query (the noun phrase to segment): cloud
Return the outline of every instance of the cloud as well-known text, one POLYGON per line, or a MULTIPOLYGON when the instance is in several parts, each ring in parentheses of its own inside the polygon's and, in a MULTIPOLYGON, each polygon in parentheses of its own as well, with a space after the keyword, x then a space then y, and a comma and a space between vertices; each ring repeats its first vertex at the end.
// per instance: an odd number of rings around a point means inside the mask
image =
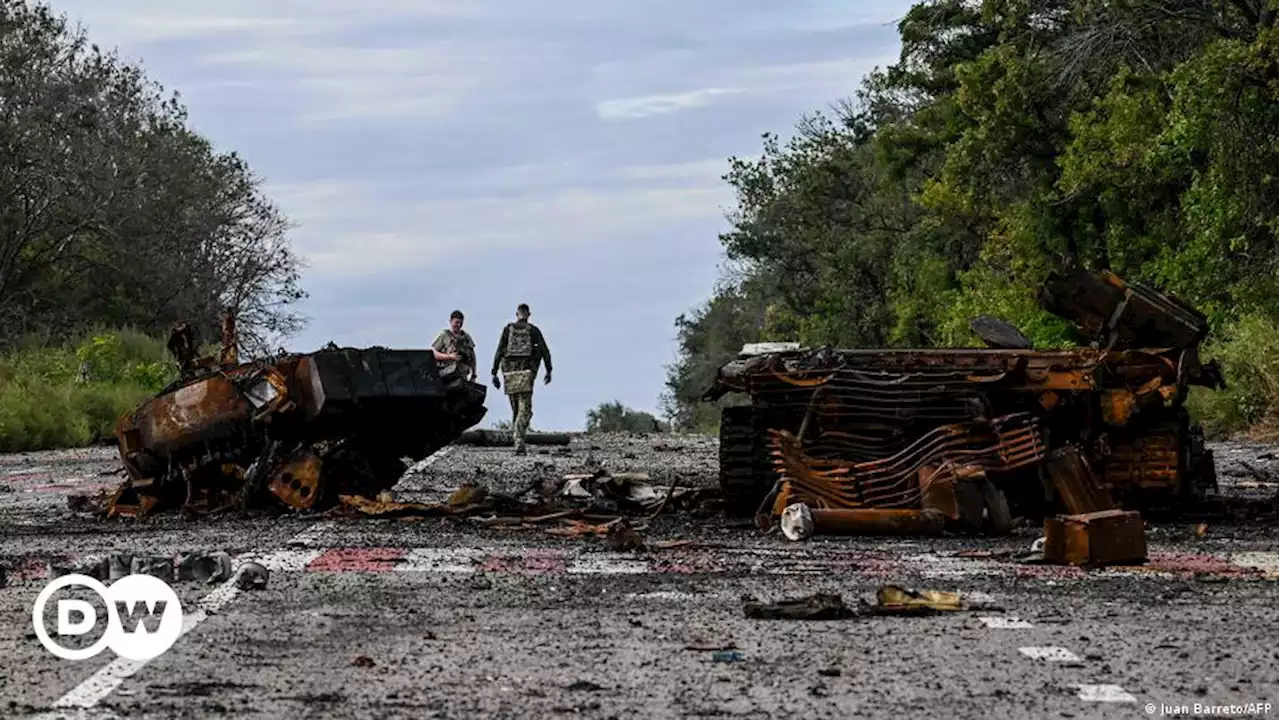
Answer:
POLYGON ((535 190, 516 197, 471 197, 463 199, 425 200, 395 195, 394 190, 374 184, 346 184, 330 181, 309 184, 269 186, 266 191, 296 223, 294 246, 309 261, 308 277, 314 282, 363 277, 393 271, 398 273, 422 271, 453 261, 462 250, 469 258, 535 247, 541 254, 559 256, 581 249, 606 249, 616 243, 669 234, 671 229, 690 219, 718 222, 730 194, 713 176, 706 177, 665 173, 649 167, 646 179, 669 180, 652 186, 575 186, 535 190))
POLYGON ((683 93, 643 96, 601 101, 596 104, 596 110, 599 117, 606 120, 635 119, 658 115, 664 115, 707 105, 717 96, 740 93, 743 89, 731 88, 708 88, 683 93))
POLYGON ((181 92, 195 127, 222 149, 237 151, 269 184, 263 189, 296 223, 293 246, 309 263, 302 278, 311 326, 290 345, 308 351, 331 339, 344 344, 422 347, 454 307, 463 307, 486 352, 516 301, 530 301, 554 349, 559 380, 540 393, 536 422, 547 429, 579 427, 586 409, 616 396, 633 407, 651 408, 671 356, 672 318, 706 297, 716 280, 724 207, 733 200, 726 157, 755 155, 763 131, 786 133, 800 116, 851 93, 864 73, 897 55, 896 33, 885 23, 910 9, 911 0, 748 2, 737 0, 558 1, 540 4, 518 0, 168 0, 51 0, 56 9, 85 22, 92 41, 144 60, 148 76, 181 92))
POLYGON ((287 36, 318 35, 349 31, 393 21, 433 20, 482 17, 486 14, 477 3, 460 3, 447 0, 362 0, 358 3, 340 0, 222 0, 217 4, 174 1, 160 3, 152 0, 61 0, 54 9, 66 13, 73 19, 83 19, 96 33, 108 34, 123 46, 157 42, 233 35, 242 38, 276 39, 287 36))

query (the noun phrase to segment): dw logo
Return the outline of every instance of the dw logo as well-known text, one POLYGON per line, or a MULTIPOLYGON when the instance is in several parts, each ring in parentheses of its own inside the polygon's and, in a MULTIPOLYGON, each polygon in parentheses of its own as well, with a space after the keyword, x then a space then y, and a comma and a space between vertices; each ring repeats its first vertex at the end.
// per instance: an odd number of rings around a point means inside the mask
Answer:
MULTIPOLYGON (((99 654, 104 647, 110 647, 119 657, 139 661, 149 660, 168 650, 182 633, 183 614, 180 600, 174 590, 162 580, 154 576, 134 574, 123 577, 108 587, 95 579, 84 575, 72 574, 56 578, 40 592, 36 599, 32 615, 34 631, 43 646, 56 656, 69 660, 83 660, 99 654), (44 611, 55 591, 73 585, 88 587, 99 595, 107 610, 106 630, 101 638, 88 647, 76 649, 63 647, 53 640, 45 626, 44 611)), ((91 602, 67 597, 56 602, 56 633, 60 636, 80 636, 91 632, 97 624, 97 612, 91 602)))

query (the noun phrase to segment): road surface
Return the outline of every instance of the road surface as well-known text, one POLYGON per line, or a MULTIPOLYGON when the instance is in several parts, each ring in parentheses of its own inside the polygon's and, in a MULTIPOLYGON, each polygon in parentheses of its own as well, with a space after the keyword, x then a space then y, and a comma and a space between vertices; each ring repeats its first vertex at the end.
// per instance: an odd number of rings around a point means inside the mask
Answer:
MULTIPOLYGON (((1148 532, 1150 562, 1144 567, 1087 571, 1017 562, 1040 533, 1036 527, 1020 527, 1012 537, 914 539, 822 538, 797 544, 726 518, 665 514, 655 519, 645 539, 693 541, 683 546, 640 553, 609 553, 598 538, 562 538, 538 529, 491 529, 463 521, 222 517, 192 521, 173 516, 113 522, 96 521, 69 511, 65 496, 118 482, 113 450, 101 449, 0 456, 0 561, 8 581, 0 590, 0 717, 240 717, 443 718, 474 717, 855 717, 1062 718, 1194 716, 1277 717, 1276 458, 1265 446, 1235 444, 1216 447, 1223 491, 1232 497, 1271 500, 1271 511, 1209 523, 1201 534, 1191 522, 1152 523, 1148 532), (175 584, 186 611, 186 631, 167 652, 146 663, 118 660, 110 650, 83 662, 58 659, 41 646, 32 627, 32 607, 53 566, 115 551, 168 556, 183 551, 222 551, 272 569, 266 589, 246 590, 187 581, 175 584), (981 609, 919 617, 862 617, 834 621, 751 620, 742 613, 743 595, 768 601, 832 591, 851 604, 887 584, 955 591, 981 609)), ((498 489, 517 489, 538 472, 567 473, 596 462, 614 470, 648 471, 659 483, 715 484, 715 441, 681 436, 577 438, 570 448, 518 458, 505 448, 453 447, 410 470, 396 490, 397 500, 437 500, 471 477, 498 489)))

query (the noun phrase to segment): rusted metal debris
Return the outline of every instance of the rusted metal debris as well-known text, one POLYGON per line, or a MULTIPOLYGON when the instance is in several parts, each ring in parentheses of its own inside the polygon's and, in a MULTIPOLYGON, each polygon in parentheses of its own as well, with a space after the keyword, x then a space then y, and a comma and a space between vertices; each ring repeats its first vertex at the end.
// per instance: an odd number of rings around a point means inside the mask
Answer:
POLYGON ((1146 561, 1146 545, 1143 521, 1137 511, 1109 510, 1047 518, 1044 524, 1045 530, 1044 557, 1047 562, 1059 564, 1099 566, 1121 564, 1138 564, 1146 561))
MULTIPOLYGON (((1189 386, 1223 387, 1216 364, 1201 362, 1197 348, 1209 330, 1205 317, 1175 299, 1108 273, 1076 273, 1051 277, 1040 296, 1041 306, 1075 322, 1089 345, 1062 350, 1034 350, 1017 331, 992 318, 977 318, 974 330, 993 348, 916 350, 805 350, 793 345, 755 347, 724 367, 704 399, 712 402, 732 392, 747 396, 751 404, 723 409, 721 428, 721 484, 729 510, 740 514, 759 513, 764 525, 776 521, 790 504, 804 503, 815 513, 845 510, 937 510, 953 525, 998 532, 1009 528, 1012 513, 1032 517, 1123 507, 1180 506, 1216 488, 1211 455, 1183 405, 1189 386)), ((835 523, 825 515, 822 523, 834 531, 853 532, 886 527, 881 517, 874 523, 835 523)))
POLYGON ((929 615, 938 613, 953 612, 977 608, 966 604, 958 593, 925 589, 917 590, 895 585, 884 585, 877 590, 875 602, 871 603, 859 599, 854 606, 847 605, 839 594, 817 593, 806 597, 769 602, 762 602, 750 597, 743 598, 744 615, 749 618, 775 620, 835 620, 874 615, 929 615))
MULTIPOLYGON (((193 332, 179 328, 168 343, 183 368, 184 377, 117 422, 116 435, 128 478, 108 502, 108 517, 139 515, 174 506, 196 515, 254 506, 269 501, 297 510, 319 510, 336 504, 341 494, 373 496, 395 484, 406 469, 404 459, 419 460, 449 443, 484 417, 485 386, 455 377, 440 376, 432 351, 340 348, 331 345, 321 351, 233 365, 214 365, 193 356, 193 332)), ((235 359, 233 336, 221 357, 235 359)), ((227 327, 233 329, 234 315, 227 314, 227 327)))

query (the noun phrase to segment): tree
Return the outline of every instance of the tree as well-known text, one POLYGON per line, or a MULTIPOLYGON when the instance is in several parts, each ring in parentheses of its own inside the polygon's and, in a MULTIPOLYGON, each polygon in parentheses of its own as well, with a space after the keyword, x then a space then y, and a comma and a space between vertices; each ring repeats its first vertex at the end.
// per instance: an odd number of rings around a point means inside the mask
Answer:
POLYGON ((186 127, 186 109, 133 66, 89 43, 85 35, 45 7, 20 0, 0 0, 0 342, 12 342, 26 334, 60 335, 93 325, 128 326, 159 334, 176 321, 189 321, 214 338, 220 310, 235 308, 245 349, 261 351, 277 338, 295 332, 303 321, 292 308, 305 295, 298 286, 300 263, 287 242, 288 221, 260 193, 259 182, 236 154, 216 152, 210 143, 186 127))
POLYGON ((738 270, 703 305, 677 319, 678 361, 669 368, 663 403, 678 427, 713 430, 719 409, 698 400, 720 367, 747 341, 796 340, 811 346, 976 346, 968 321, 977 314, 996 315, 1016 325, 1038 348, 1077 343, 1074 327, 1038 308, 1036 292, 1049 273, 1069 268, 1108 269, 1174 294, 1207 312, 1214 335, 1239 341, 1256 318, 1277 322, 1278 147, 1277 0, 926 0, 915 5, 898 25, 903 47, 897 63, 867 75, 853 97, 823 115, 804 117, 786 142, 768 133, 758 158, 732 158, 726 179, 737 196, 720 242, 738 270))
POLYGON ((658 420, 650 413, 634 410, 617 401, 602 404, 587 413, 586 428, 588 433, 613 433, 622 432, 647 434, 668 431, 667 426, 658 420))

